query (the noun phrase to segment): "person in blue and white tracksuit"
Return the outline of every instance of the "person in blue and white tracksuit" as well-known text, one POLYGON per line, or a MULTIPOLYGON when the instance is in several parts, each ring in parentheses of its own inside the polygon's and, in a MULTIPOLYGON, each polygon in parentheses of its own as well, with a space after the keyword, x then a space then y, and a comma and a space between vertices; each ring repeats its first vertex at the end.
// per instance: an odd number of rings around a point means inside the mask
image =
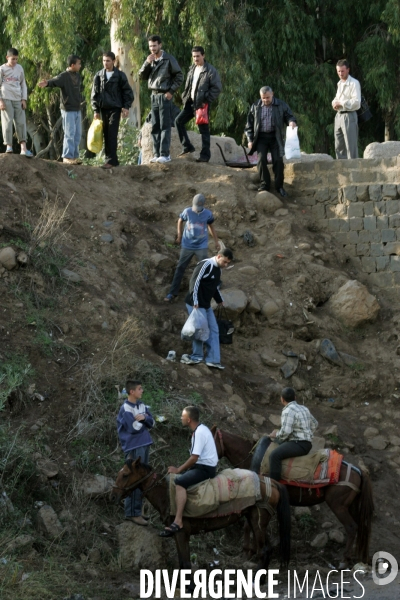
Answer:
MULTIPOLYGON (((124 403, 121 407, 117 419, 118 434, 126 460, 129 457, 135 460, 139 457, 143 463, 148 464, 149 460, 149 449, 153 441, 148 430, 154 426, 155 422, 148 408, 141 400, 142 395, 144 390, 140 381, 136 380, 128 380, 126 383, 126 392, 128 396, 124 403)), ((132 492, 132 494, 125 499, 125 519, 129 520, 138 525, 145 526, 149 524, 142 514, 142 492, 138 489, 132 492)))
MULTIPOLYGON (((220 369, 224 369, 220 362, 220 354, 219 331, 215 316, 211 304, 212 297, 219 305, 223 304, 223 299, 218 288, 221 281, 221 269, 226 268, 233 259, 233 254, 230 249, 226 248, 213 257, 199 262, 194 269, 189 286, 189 291, 185 299, 187 309, 189 314, 194 310, 200 310, 207 319, 210 335, 205 344, 207 352, 205 362, 207 366, 220 369)), ((188 365, 197 364, 204 360, 204 353, 203 342, 199 340, 193 340, 192 354, 183 354, 180 362, 188 365)))

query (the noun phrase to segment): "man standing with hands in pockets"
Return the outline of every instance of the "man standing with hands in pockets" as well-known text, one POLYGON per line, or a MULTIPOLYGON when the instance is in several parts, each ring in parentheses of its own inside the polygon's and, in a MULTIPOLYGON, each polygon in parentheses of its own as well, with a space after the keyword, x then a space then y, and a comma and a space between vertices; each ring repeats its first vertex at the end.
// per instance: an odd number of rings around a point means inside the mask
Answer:
POLYGON ((142 66, 139 72, 140 79, 148 81, 148 87, 151 91, 151 113, 153 148, 153 157, 150 162, 154 162, 163 163, 171 161, 170 152, 172 117, 172 101, 173 95, 183 82, 183 73, 176 59, 162 49, 162 42, 160 36, 153 35, 148 38, 149 48, 151 53, 142 66))

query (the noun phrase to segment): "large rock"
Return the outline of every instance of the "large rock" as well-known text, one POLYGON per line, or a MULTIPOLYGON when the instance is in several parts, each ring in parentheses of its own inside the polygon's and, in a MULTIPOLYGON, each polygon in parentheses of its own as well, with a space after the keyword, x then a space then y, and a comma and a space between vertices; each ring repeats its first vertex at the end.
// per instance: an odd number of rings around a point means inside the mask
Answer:
POLYGON ((226 403, 231 410, 237 415, 242 418, 245 416, 247 409, 246 405, 242 398, 237 394, 233 394, 226 403))
POLYGON ((247 305, 248 301, 246 294, 242 290, 236 289, 227 289, 222 291, 224 302, 224 306, 226 310, 227 314, 230 319, 234 319, 240 315, 245 309, 247 305))
POLYGON ((289 160, 284 157, 284 164, 292 163, 311 162, 330 161, 334 160, 332 156, 322 153, 314 153, 308 154, 301 151, 301 158, 297 159, 289 159, 289 160))
POLYGON ((0 250, 0 264, 8 270, 11 270, 15 268, 17 264, 17 260, 15 250, 11 247, 6 247, 0 250))
POLYGON ((272 300, 268 300, 262 307, 261 311, 264 316, 268 318, 272 317, 272 316, 280 310, 279 306, 272 300))
POLYGON ((109 492, 114 483, 113 479, 105 477, 106 476, 95 474, 97 475, 86 475, 84 480, 82 481, 81 488, 84 494, 92 497, 105 494, 109 492))
POLYGON ((28 546, 32 545, 35 540, 34 537, 28 534, 23 534, 18 536, 9 542, 6 547, 6 551, 8 552, 12 552, 17 549, 28 546))
POLYGON ((313 540, 310 545, 314 548, 323 548, 327 545, 328 541, 328 536, 326 532, 322 532, 322 533, 317 534, 315 538, 313 540))
POLYGON ((58 537, 63 533, 63 528, 54 510, 51 506, 45 505, 39 509, 37 517, 37 526, 38 530, 45 534, 45 536, 53 539, 58 537))
POLYGON ((141 568, 153 570, 165 567, 165 562, 164 553, 162 545, 162 539, 158 536, 156 531, 151 527, 140 527, 130 522, 125 522, 116 527, 119 550, 119 562, 126 568, 136 571, 141 568))
MULTIPOLYGON (((216 144, 220 145, 227 161, 236 161, 244 158, 243 149, 237 145, 234 139, 229 137, 221 137, 211 135, 211 156, 210 163, 219 164, 223 165, 224 163, 221 153, 216 144)), ((146 123, 142 129, 142 164, 149 163, 153 155, 153 148, 151 134, 151 124, 146 123)), ((201 135, 193 131, 188 131, 188 135, 192 143, 196 149, 195 153, 187 155, 177 160, 190 162, 193 164, 193 168, 197 168, 197 164, 194 161, 199 155, 201 148, 201 135)), ((171 138, 170 155, 172 160, 175 160, 178 155, 182 150, 178 135, 175 127, 171 128, 171 138)))
POLYGON ((376 450, 383 450, 387 447, 388 443, 386 439, 381 435, 371 438, 367 439, 367 445, 371 447, 376 450))
POLYGON ((388 141, 390 142, 377 143, 379 142, 374 142, 370 144, 365 148, 363 158, 366 159, 372 159, 387 158, 396 156, 400 154, 400 141, 388 141))
POLYGON ((334 316, 343 322, 343 324, 349 327, 357 327, 371 321, 375 320, 379 312, 380 308, 379 304, 375 297, 369 293, 368 289, 362 284, 355 280, 349 280, 330 298, 328 305, 334 316))
POLYGON ((36 464, 39 472, 46 477, 50 479, 57 476, 59 471, 58 464, 54 460, 46 459, 39 459, 36 464))
POLYGON ((257 210, 262 213, 263 212, 268 214, 272 214, 278 209, 283 207, 283 203, 275 196, 271 193, 267 191, 260 191, 256 196, 255 202, 257 207, 257 210))

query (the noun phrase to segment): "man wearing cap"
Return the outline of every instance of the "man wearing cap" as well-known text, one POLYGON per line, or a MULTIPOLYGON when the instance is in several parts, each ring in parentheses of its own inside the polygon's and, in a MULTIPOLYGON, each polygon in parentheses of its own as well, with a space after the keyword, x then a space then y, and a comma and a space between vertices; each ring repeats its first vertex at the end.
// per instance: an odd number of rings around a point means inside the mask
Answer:
POLYGON ((181 249, 180 256, 169 292, 163 300, 170 301, 178 295, 181 282, 186 269, 194 255, 199 263, 208 257, 208 230, 214 239, 217 251, 220 249, 220 244, 213 224, 215 220, 213 214, 210 210, 205 208, 205 198, 203 194, 196 194, 193 199, 192 206, 186 207, 179 216, 177 224, 177 234, 176 243, 181 245, 181 249))

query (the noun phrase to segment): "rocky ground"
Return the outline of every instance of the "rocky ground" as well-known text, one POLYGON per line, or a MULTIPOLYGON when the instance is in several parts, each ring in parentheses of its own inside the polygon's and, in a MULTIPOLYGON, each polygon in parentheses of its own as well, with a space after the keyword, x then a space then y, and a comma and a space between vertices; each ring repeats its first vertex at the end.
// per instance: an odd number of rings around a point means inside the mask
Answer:
MULTIPOLYGON (((119 402, 115 386, 123 386, 127 373, 143 376, 148 391, 147 402, 156 414, 167 418, 156 427, 153 460, 160 470, 186 456, 187 435, 179 430, 179 412, 187 403, 198 402, 203 409, 205 420, 253 440, 270 431, 280 418, 279 391, 285 385, 292 385, 317 418, 326 444, 342 451, 348 461, 367 466, 372 476, 376 509, 370 555, 380 549, 400 557, 398 502, 400 463, 400 414, 399 341, 400 307, 396 298, 358 284, 361 275, 350 268, 332 236, 315 230, 309 209, 291 197, 284 201, 268 193, 257 193, 253 170, 231 170, 219 165, 195 164, 190 157, 164 165, 121 167, 110 172, 83 166, 68 168, 58 163, 1 155, 0 224, 0 336, 0 435, 2 476, 0 586, 3 598, 51 599, 83 594, 85 598, 138 597, 138 568, 173 567, 175 559, 174 545, 155 536, 160 521, 151 513, 152 526, 144 530, 122 522, 122 510, 110 505, 104 493, 122 461, 113 424, 119 402), (235 252, 234 268, 224 272, 222 292, 236 328, 233 345, 222 347, 223 372, 165 361, 169 349, 180 355, 190 349, 179 337, 186 316, 182 293, 172 305, 163 302, 180 251, 174 245, 177 215, 201 191, 215 215, 218 237, 235 252)), ((293 514, 294 546, 292 569, 321 568, 337 564, 343 545, 343 531, 324 503, 305 514, 293 514)), ((193 539, 192 551, 200 567, 219 559, 221 566, 238 566, 237 549, 241 542, 241 530, 234 529, 193 539)))

